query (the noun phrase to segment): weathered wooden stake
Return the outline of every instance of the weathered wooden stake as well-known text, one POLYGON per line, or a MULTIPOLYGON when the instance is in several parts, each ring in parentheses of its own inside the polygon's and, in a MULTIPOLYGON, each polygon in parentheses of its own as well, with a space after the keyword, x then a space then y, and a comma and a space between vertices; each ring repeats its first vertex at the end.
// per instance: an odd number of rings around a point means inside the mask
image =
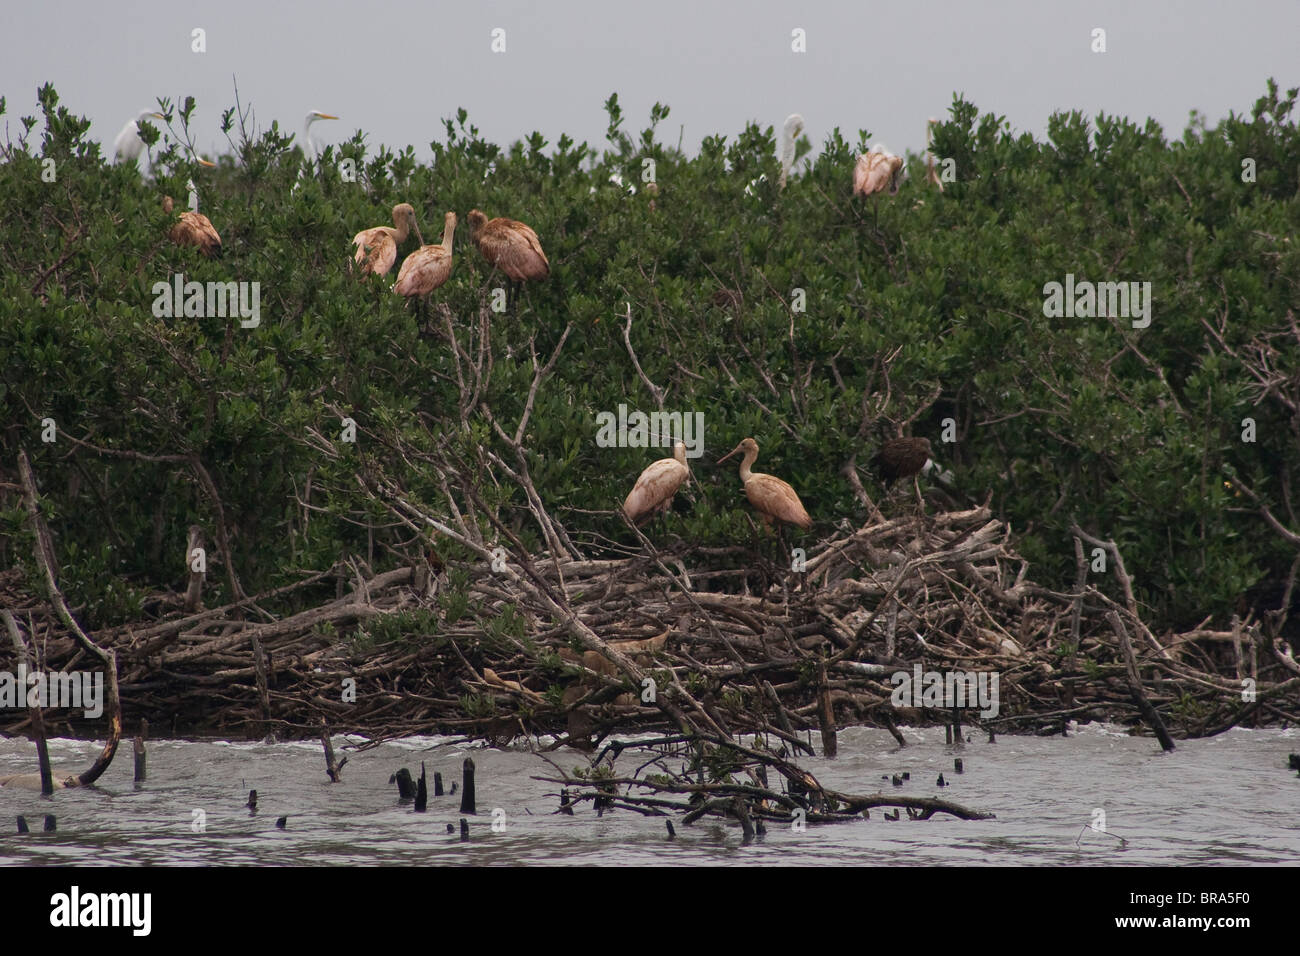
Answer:
POLYGON ((823 753, 826 758, 833 759, 837 756, 837 733, 832 700, 824 665, 821 667, 819 697, 819 721, 823 753))
MULTIPOLYGON (((28 708, 37 751, 42 795, 49 796, 53 794, 52 774, 47 745, 42 709, 39 704, 28 708)), ((8 608, 0 611, 15 649, 17 661, 22 662, 30 675, 32 671, 32 661, 18 625, 8 608)))
POLYGON ((418 780, 414 804, 414 810, 417 812, 425 812, 427 807, 428 792, 427 789, 427 779, 424 761, 421 762, 421 774, 418 780))
POLYGON ((145 744, 148 728, 148 720, 141 718, 140 734, 134 739, 134 783, 140 783, 146 781, 146 767, 147 757, 145 744))
POLYGON ((473 760, 467 757, 464 762, 463 767, 462 799, 460 809, 461 813, 476 814, 475 803, 475 766, 473 760))
POLYGON ((348 760, 346 756, 340 761, 336 761, 327 725, 323 716, 321 722, 321 740, 324 750, 327 766, 327 773, 332 782, 339 782, 341 775, 341 770, 348 760))

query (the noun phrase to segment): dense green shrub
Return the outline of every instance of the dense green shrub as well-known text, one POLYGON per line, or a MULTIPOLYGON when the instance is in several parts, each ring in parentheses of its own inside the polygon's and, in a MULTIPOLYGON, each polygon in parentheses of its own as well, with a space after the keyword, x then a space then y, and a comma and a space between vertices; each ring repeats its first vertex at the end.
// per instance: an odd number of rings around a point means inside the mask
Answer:
MULTIPOLYGON (((0 477, 12 484, 18 447, 34 457, 68 587, 97 625, 136 613, 144 589, 183 585, 185 528, 196 522, 215 535, 219 516, 200 474, 211 476, 245 591, 275 586, 350 553, 383 555, 410 536, 363 501, 352 475, 378 459, 417 497, 433 479, 365 440, 334 461, 303 440, 309 428, 336 437, 341 408, 374 433, 428 442, 424 421, 451 439, 460 427, 449 347, 379 280, 359 282, 348 267, 352 234, 387 222, 394 202, 412 202, 428 241, 436 241, 444 210, 460 213, 453 277, 434 297, 468 326, 482 305, 490 274, 462 225, 470 208, 525 220, 538 231, 554 268, 550 281, 527 288, 520 313, 494 317, 490 407, 501 422, 517 421, 532 378, 529 338, 545 361, 568 322, 574 329, 537 400, 526 438, 530 470, 549 508, 592 554, 602 537, 630 540, 618 519, 586 513, 615 507, 656 452, 596 447, 596 411, 655 407, 622 342, 625 302, 635 319, 631 337, 646 377, 667 391, 667 408, 706 413, 707 456, 692 463, 700 488, 678 501, 669 530, 699 544, 749 534, 736 471, 710 463, 748 434, 761 444, 760 467, 794 483, 821 531, 866 517, 840 468, 853 453, 865 465, 880 428, 862 428, 864 399, 883 398, 882 362, 890 354, 888 415, 931 437, 960 494, 1009 518, 1044 584, 1064 587, 1074 578, 1070 520, 1119 543, 1146 607, 1167 626, 1229 615, 1249 590, 1266 601, 1296 555, 1224 481, 1235 475, 1284 521, 1300 461, 1300 422, 1283 397, 1299 393, 1295 338, 1272 358, 1281 381, 1264 395, 1242 357, 1296 320, 1300 149, 1292 107, 1271 82, 1249 118, 1231 116, 1212 129, 1197 121, 1172 143, 1155 123, 1057 113, 1041 143, 957 97, 933 147, 956 171, 943 193, 926 184, 920 156, 898 195, 862 204, 849 196, 854 147, 836 130, 779 192, 773 131, 750 126, 735 138, 709 137, 692 158, 656 138, 662 107, 634 140, 612 96, 607 147, 529 137, 504 149, 483 141, 463 111, 445 123, 431 166, 353 137, 301 178, 301 153, 276 130, 233 141, 217 169, 197 169, 183 149, 193 102, 174 110, 154 149, 157 183, 110 164, 48 86, 0 168, 0 477), (189 279, 260 282, 262 323, 253 330, 223 318, 154 318, 152 285, 176 273, 189 279), (1044 285, 1075 278, 1152 283, 1152 323, 1044 317, 1044 285), (168 242, 161 193, 183 198, 190 176, 225 243, 222 259, 168 242), (722 286, 741 292, 739 308, 720 308, 711 297, 722 286), (641 180, 646 158, 655 160, 656 194, 641 180), (58 424, 56 443, 39 440, 44 417, 58 424), (1245 417, 1256 419, 1258 442, 1240 440, 1245 417), (807 312, 791 313, 794 288, 806 290, 807 312), (358 182, 342 181, 339 160, 355 162, 358 182), (1243 182, 1243 159, 1254 159, 1256 180, 1243 182), (312 512, 297 502, 313 482, 312 512), (938 440, 951 417, 956 443, 938 440), (636 194, 608 182, 617 172, 636 194)), ((12 489, 0 514, 3 566, 28 560, 12 489)), ((473 436, 499 445, 480 415, 473 436)), ((523 499, 501 490, 507 510, 523 499)))

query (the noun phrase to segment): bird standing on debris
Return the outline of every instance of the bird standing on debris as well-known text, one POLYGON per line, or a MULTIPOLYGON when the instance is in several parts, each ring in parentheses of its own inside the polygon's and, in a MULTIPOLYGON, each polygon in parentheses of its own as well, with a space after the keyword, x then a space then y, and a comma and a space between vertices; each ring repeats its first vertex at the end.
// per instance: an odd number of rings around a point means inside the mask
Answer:
POLYGON ((806 529, 812 526, 812 521, 794 489, 786 482, 774 476, 750 471, 757 458, 760 449, 754 438, 745 438, 733 451, 719 460, 719 465, 739 453, 744 453, 739 471, 748 500, 762 518, 765 525, 770 526, 775 522, 784 522, 806 529))
POLYGON ((690 473, 686 458, 686 448, 683 442, 676 441, 673 448, 674 457, 657 460, 644 469, 622 506, 628 519, 639 526, 658 514, 667 512, 671 508, 673 497, 683 482, 689 477, 690 473))
MULTIPOLYGON (((886 440, 871 461, 884 480, 886 488, 900 478, 916 478, 930 459, 932 449, 928 438, 911 438, 901 437, 886 440)), ((916 485, 917 499, 924 505, 918 485, 916 485)))

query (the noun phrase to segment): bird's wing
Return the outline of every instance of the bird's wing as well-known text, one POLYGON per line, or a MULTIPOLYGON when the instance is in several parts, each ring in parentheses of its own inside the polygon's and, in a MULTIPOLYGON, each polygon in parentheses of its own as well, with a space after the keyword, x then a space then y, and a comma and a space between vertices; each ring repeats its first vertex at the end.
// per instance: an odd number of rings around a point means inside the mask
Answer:
POLYGON ((359 244, 355 260, 362 263, 362 275, 369 273, 381 276, 388 274, 396 260, 397 246, 391 232, 383 227, 377 227, 360 234, 357 238, 364 237, 364 241, 359 244))
POLYGON ((746 496, 757 510, 785 522, 805 528, 811 527, 812 521, 793 488, 783 480, 771 475, 755 473, 745 485, 746 496))
POLYGON ((517 234, 521 236, 529 250, 539 259, 545 274, 549 274, 549 262, 542 248, 539 237, 532 228, 523 223, 515 223, 517 234))
POLYGON ((500 244, 501 249, 497 263, 513 280, 533 280, 545 278, 549 275, 549 263, 541 248, 540 241, 533 230, 525 224, 509 220, 503 230, 506 234, 500 244))

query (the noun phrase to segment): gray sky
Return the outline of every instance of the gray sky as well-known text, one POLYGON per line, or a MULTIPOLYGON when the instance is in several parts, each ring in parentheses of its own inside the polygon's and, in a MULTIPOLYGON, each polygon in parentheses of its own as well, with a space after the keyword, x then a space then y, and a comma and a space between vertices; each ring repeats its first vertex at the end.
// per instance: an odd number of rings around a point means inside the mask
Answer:
POLYGON ((642 128, 656 99, 673 108, 659 135, 674 144, 684 124, 683 145, 692 153, 708 133, 736 134, 750 118, 777 127, 789 112, 801 112, 815 146, 837 124, 851 142, 862 127, 896 152, 923 147, 926 117, 944 117, 954 91, 1040 137, 1052 110, 1077 109, 1155 118, 1174 136, 1196 108, 1213 123, 1230 111, 1247 112, 1271 75, 1284 87, 1300 85, 1300 4, 1293 0, 1155 0, 1067 3, 1052 0, 884 2, 657 0, 514 0, 357 3, 262 0, 101 2, 5 2, 6 25, 0 38, 0 94, 8 98, 8 129, 16 136, 17 116, 36 112, 35 89, 52 81, 64 106, 93 120, 91 135, 109 144, 125 121, 161 96, 197 98, 197 145, 209 153, 225 151, 219 113, 233 103, 232 73, 263 127, 273 119, 297 133, 309 108, 339 114, 341 123, 318 123, 312 132, 322 143, 339 141, 361 127, 372 145, 411 146, 425 159, 444 118, 463 105, 486 137, 503 145, 537 128, 553 144, 561 132, 602 146, 605 97, 617 90, 630 133, 642 128), (192 28, 206 29, 207 53, 190 52, 192 28), (1092 28, 1106 29, 1107 53, 1090 52, 1092 28), (807 53, 791 52, 791 30, 806 30, 807 53), (506 53, 491 52, 491 30, 506 30, 506 53))

